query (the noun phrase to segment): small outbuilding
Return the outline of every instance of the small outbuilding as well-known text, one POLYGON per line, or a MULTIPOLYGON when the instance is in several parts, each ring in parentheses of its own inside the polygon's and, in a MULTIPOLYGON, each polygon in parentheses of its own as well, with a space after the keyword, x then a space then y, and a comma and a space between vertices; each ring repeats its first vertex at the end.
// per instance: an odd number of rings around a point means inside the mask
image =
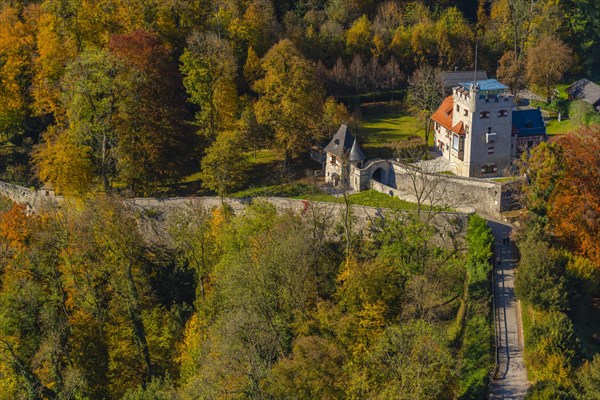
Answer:
POLYGON ((570 100, 582 100, 587 102, 593 106, 597 112, 600 112, 600 85, 597 84, 589 80, 584 78, 577 81, 568 87, 566 91, 568 95, 570 100))
POLYGON ((356 184, 350 180, 350 176, 353 174, 354 170, 362 168, 365 157, 356 139, 347 126, 342 124, 338 130, 324 150, 326 155, 325 168, 325 180, 335 186, 345 184, 355 188, 356 184))

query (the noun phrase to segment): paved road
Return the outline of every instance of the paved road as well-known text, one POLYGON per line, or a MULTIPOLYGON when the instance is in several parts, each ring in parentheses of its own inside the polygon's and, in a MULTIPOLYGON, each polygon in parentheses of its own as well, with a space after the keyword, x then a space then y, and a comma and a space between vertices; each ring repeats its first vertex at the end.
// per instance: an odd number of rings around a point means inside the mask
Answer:
POLYGON ((515 266, 516 262, 512 243, 503 243, 503 239, 507 238, 511 230, 510 226, 499 222, 487 221, 495 237, 495 259, 494 266, 496 317, 496 334, 500 346, 498 350, 499 358, 498 370, 491 384, 491 399, 523 399, 529 386, 526 369, 523 358, 523 344, 521 324, 520 306, 516 299, 514 289, 515 266))

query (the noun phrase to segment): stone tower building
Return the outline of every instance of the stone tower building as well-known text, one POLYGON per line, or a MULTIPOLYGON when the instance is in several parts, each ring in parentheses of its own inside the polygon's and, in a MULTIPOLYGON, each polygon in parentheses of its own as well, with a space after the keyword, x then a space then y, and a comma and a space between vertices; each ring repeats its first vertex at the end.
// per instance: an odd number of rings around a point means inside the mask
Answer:
POLYGON ((492 177, 501 175, 504 168, 510 165, 515 153, 512 122, 513 112, 513 96, 507 92, 507 87, 494 79, 488 79, 482 81, 462 83, 453 89, 453 93, 445 99, 441 106, 433 115, 436 148, 441 151, 444 157, 454 164, 459 175, 471 177, 492 177))

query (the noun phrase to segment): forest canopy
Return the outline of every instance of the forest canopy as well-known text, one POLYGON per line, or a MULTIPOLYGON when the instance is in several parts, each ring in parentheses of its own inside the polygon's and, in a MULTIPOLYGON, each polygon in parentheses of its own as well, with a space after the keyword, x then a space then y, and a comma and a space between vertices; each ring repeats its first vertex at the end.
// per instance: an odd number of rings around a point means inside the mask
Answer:
MULTIPOLYGON (((360 96, 368 93, 374 100, 380 92, 400 93, 400 99, 415 71, 425 66, 447 70, 474 68, 475 48, 478 43, 478 66, 505 79, 513 90, 526 82, 549 94, 565 71, 596 77, 600 63, 599 6, 596 1, 510 0, 479 1, 477 9, 467 1, 439 1, 272 0, 110 1, 67 0, 25 1, 1 0, 0 5, 0 172, 5 180, 27 184, 52 183, 60 193, 81 194, 96 189, 107 191, 122 187, 134 194, 152 193, 159 186, 181 180, 199 170, 205 153, 223 158, 220 134, 243 137, 233 145, 241 153, 262 144, 274 147, 288 159, 328 136, 329 128, 315 122, 328 115, 323 106, 329 97, 352 113, 360 96), (548 62, 548 54, 566 56, 559 62, 548 62), (277 61, 278 56, 289 60, 291 69, 277 61)), ((210 162, 201 169, 210 177, 210 162)))

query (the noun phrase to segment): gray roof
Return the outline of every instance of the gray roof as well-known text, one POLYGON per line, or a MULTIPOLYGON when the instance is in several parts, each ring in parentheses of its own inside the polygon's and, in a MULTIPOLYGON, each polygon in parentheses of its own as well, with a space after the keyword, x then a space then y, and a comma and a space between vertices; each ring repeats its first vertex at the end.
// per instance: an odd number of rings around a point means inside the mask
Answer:
POLYGON ((583 100, 593 105, 596 109, 600 111, 600 86, 593 82, 589 80, 584 78, 579 80, 575 82, 566 89, 570 99, 583 100))
POLYGON ((350 161, 357 161, 362 160, 365 158, 357 143, 355 147, 355 139, 350 130, 346 125, 341 125, 329 144, 325 147, 324 151, 341 158, 344 156, 348 156, 350 161))
POLYGON ((513 131, 516 132, 519 137, 546 135, 546 129, 540 108, 529 108, 527 109, 522 109, 513 111, 512 118, 512 123, 513 131))
POLYGON ((488 79, 486 71, 482 70, 478 70, 475 75, 474 71, 447 71, 441 73, 441 78, 443 87, 447 90, 457 86, 462 82, 468 82, 473 81, 474 76, 476 76, 476 80, 486 80, 488 79))
POLYGON ((349 157, 349 161, 353 162, 366 160, 365 159, 365 157, 358 144, 356 140, 355 139, 351 149, 349 157))

